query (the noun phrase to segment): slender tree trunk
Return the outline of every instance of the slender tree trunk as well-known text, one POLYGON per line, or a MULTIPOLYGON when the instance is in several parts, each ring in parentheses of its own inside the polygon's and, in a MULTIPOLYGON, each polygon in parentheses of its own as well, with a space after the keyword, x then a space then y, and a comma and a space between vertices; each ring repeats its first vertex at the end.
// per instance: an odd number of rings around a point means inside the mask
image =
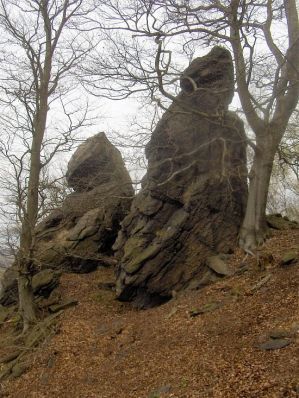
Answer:
POLYGON ((23 331, 26 331, 30 326, 36 322, 36 309, 35 307, 31 281, 32 267, 31 249, 32 245, 32 229, 29 222, 28 214, 26 214, 23 221, 21 234, 20 241, 20 247, 17 260, 18 262, 18 283, 19 305, 19 312, 22 318, 23 322, 23 331))
POLYGON ((22 225, 20 241, 20 248, 18 258, 18 264, 19 274, 18 281, 19 303, 19 311, 23 320, 23 330, 26 331, 31 325, 35 323, 37 319, 36 314, 36 310, 32 288, 31 279, 34 266, 33 252, 34 238, 34 230, 36 223, 38 211, 38 192, 40 173, 40 149, 42 136, 35 134, 33 137, 31 149, 31 156, 29 180, 27 202, 26 211, 22 225))
POLYGON ((26 331, 30 326, 36 322, 37 318, 31 281, 32 273, 34 266, 33 250, 34 244, 34 230, 37 222, 39 199, 38 195, 39 190, 41 163, 40 159, 41 155, 41 148, 45 132, 48 108, 48 85, 50 73, 50 62, 49 60, 46 83, 41 86, 39 106, 35 119, 35 127, 32 139, 30 165, 26 211, 22 225, 20 244, 19 263, 19 276, 18 280, 19 300, 19 311, 23 319, 23 331, 26 331))
POLYGON ((26 332, 30 327, 36 323, 37 319, 36 312, 36 308, 34 302, 34 297, 32 289, 30 272, 26 272, 26 267, 20 267, 19 270, 18 282, 19 302, 19 311, 23 321, 23 331, 26 332))
POLYGON ((262 138, 257 138, 257 147, 249 177, 249 190, 246 211, 242 226, 240 230, 240 245, 247 253, 254 254, 257 247, 260 244, 264 241, 267 232, 266 215, 266 209, 269 185, 273 166, 274 159, 278 143, 273 140, 273 135, 267 134, 269 135, 264 134, 262 138))

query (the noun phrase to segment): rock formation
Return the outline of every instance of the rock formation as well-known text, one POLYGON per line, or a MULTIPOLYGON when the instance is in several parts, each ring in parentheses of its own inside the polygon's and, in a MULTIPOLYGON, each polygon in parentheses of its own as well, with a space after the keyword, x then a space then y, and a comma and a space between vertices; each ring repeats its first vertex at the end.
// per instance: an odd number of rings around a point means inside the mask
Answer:
MULTIPOLYGON (((40 297, 48 297, 52 291, 56 288, 59 282, 60 275, 60 271, 54 271, 50 269, 44 269, 35 274, 32 279, 32 287, 34 295, 40 297)), ((16 268, 13 266, 6 270, 3 277, 2 284, 0 291, 0 306, 10 306, 16 304, 18 301, 18 294, 17 277, 18 273, 16 268)))
POLYGON ((238 232, 242 219, 247 196, 246 139, 242 122, 234 113, 228 111, 228 106, 232 99, 234 90, 233 67, 230 52, 220 47, 215 47, 208 55, 194 60, 181 77, 181 92, 175 99, 158 124, 146 149, 146 156, 148 160, 148 171, 143 180, 142 189, 133 202, 130 214, 125 218, 114 248, 120 261, 117 271, 116 289, 119 300, 130 300, 140 307, 152 306, 170 298, 173 292, 190 286, 199 287, 229 272, 213 257, 220 253, 230 253, 236 245, 238 232))
POLYGON ((89 272, 105 261, 105 257, 112 254, 111 248, 120 227, 120 222, 127 213, 130 207, 133 195, 132 183, 119 151, 110 143, 103 132, 94 136, 78 147, 69 163, 66 177, 69 186, 75 191, 67 196, 61 208, 54 211, 41 223, 36 227, 36 246, 35 255, 37 263, 42 267, 60 268, 77 272, 89 272))
POLYGON ((3 274, 1 279, 0 286, 0 305, 9 305, 14 304, 17 300, 18 295, 17 284, 17 272, 16 267, 12 266, 8 268, 7 268, 3 274))
MULTIPOLYGON (((60 271, 88 272, 103 264, 116 264, 111 258, 112 247, 120 227, 120 222, 128 212, 134 195, 131 179, 125 167, 120 153, 109 141, 103 132, 94 136, 78 147, 68 165, 67 176, 67 182, 74 192, 67 196, 61 208, 52 211, 49 216, 36 227, 34 257, 36 268, 36 273, 33 277, 32 284, 35 295, 47 297, 57 285, 60 271)), ((5 271, 2 280, 2 286, 0 290, 0 305, 7 306, 18 302, 17 281, 17 270, 14 265, 5 271)))

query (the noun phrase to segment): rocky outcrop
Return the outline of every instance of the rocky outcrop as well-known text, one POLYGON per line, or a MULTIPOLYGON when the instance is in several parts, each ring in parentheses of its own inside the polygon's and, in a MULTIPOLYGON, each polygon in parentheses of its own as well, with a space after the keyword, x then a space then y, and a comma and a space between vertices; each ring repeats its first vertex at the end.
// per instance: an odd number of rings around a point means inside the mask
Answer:
MULTIPOLYGON (((59 282, 60 272, 54 271, 50 269, 45 269, 33 275, 32 282, 32 286, 33 292, 36 297, 48 297, 53 290, 57 287, 59 282)), ((2 284, 2 288, 0 292, 0 305, 7 306, 15 305, 18 301, 18 292, 17 279, 18 273, 16 268, 13 266, 5 271, 3 278, 2 284)))
POLYGON ((111 261, 105 257, 112 254, 111 248, 120 227, 120 222, 128 212, 133 196, 132 182, 126 169, 120 153, 109 141, 103 132, 89 139, 79 147, 72 157, 69 163, 66 177, 69 185, 75 191, 65 199, 61 209, 54 210, 36 229, 36 240, 35 257, 38 266, 42 268, 46 267, 63 269, 78 272, 88 272, 94 269, 99 265, 111 261))
MULTIPOLYGON (((103 132, 89 139, 79 147, 69 162, 67 174, 67 180, 70 187, 75 191, 68 195, 61 208, 55 210, 36 227, 35 234, 34 262, 36 268, 32 280, 32 286, 35 296, 47 297, 57 285, 61 271, 88 272, 93 270, 99 265, 114 265, 115 261, 111 259, 112 247, 120 227, 120 222, 128 212, 134 194, 130 177, 125 167, 120 153, 109 141, 103 132)), ((1 282, 2 286, 0 290, 0 304, 6 306, 14 304, 18 301, 17 276, 17 268, 13 265, 5 271, 1 282)))
POLYGON ((18 276, 17 270, 15 266, 10 266, 12 267, 7 268, 3 274, 0 287, 0 304, 3 305, 7 306, 13 304, 17 301, 18 294, 17 283, 17 274, 18 276))
POLYGON ((199 287, 222 276, 212 268, 210 258, 220 253, 230 253, 236 245, 238 232, 244 212, 247 194, 246 139, 242 122, 235 114, 228 111, 228 105, 232 99, 234 90, 233 69, 230 52, 220 47, 215 47, 207 56, 195 59, 184 72, 181 79, 181 92, 175 99, 158 124, 146 149, 146 156, 148 160, 148 170, 142 185, 142 189, 133 202, 130 214, 125 218, 114 248, 120 261, 117 271, 116 289, 119 300, 130 300, 140 307, 152 306, 170 298, 174 292, 190 286, 199 287))
POLYGON ((128 173, 125 167, 120 153, 109 141, 104 133, 102 132, 88 139, 82 144, 78 148, 69 161, 66 176, 68 184, 76 193, 81 192, 85 193, 100 186, 104 188, 107 184, 111 184, 114 188, 117 184, 121 184, 120 192, 132 194, 132 183, 128 173))

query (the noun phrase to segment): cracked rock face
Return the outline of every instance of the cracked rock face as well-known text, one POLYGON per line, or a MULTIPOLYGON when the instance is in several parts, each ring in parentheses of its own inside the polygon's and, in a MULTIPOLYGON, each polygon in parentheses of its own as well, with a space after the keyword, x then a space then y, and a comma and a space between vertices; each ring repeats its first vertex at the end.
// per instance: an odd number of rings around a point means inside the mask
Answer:
POLYGON ((119 300, 132 301, 139 307, 149 307, 160 303, 170 298, 174 292, 191 286, 196 288, 222 277, 209 266, 207 259, 220 253, 230 253, 236 245, 238 232, 244 213, 247 194, 246 139, 242 122, 234 113, 228 111, 228 106, 232 99, 234 90, 233 75, 233 67, 230 52, 217 46, 206 56, 195 59, 183 73, 181 79, 181 92, 175 99, 158 124, 146 149, 148 168, 141 191, 134 200, 129 214, 124 220, 114 248, 119 259, 116 288, 119 300))
POLYGON ((67 174, 68 185, 73 188, 74 192, 66 197, 61 209, 54 210, 36 229, 36 241, 35 254, 37 265, 43 267, 60 268, 78 272, 88 272, 100 265, 102 256, 111 255, 111 248, 120 227, 120 222, 128 212, 134 194, 130 177, 125 167, 120 153, 109 141, 103 132, 94 136, 79 146, 69 162, 67 174))

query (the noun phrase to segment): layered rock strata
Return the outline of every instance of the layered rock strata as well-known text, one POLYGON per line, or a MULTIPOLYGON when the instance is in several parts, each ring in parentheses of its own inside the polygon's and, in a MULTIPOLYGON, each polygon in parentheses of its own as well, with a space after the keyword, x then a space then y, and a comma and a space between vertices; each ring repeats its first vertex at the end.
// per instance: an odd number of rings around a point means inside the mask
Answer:
POLYGON ((35 257, 38 264, 42 267, 56 268, 78 272, 89 272, 101 264, 109 264, 109 257, 112 253, 111 248, 120 227, 120 222, 129 211, 134 194, 130 177, 125 167, 120 152, 109 141, 103 132, 94 136, 79 146, 69 162, 66 178, 69 186, 75 191, 67 196, 61 208, 54 211, 41 223, 36 227, 36 238, 35 257))
POLYGON ((233 65, 229 51, 220 47, 215 47, 208 55, 195 59, 183 73, 181 79, 181 91, 158 124, 146 148, 148 167, 147 173, 143 180, 142 189, 134 200, 129 214, 124 220, 114 248, 119 259, 116 289, 119 300, 132 301, 139 307, 148 307, 162 302, 170 298, 174 292, 190 286, 199 287, 222 276, 211 267, 209 258, 218 254, 231 252, 236 245, 239 228, 243 217, 247 193, 246 142, 243 124, 236 114, 228 111, 228 106, 232 99, 234 91, 233 65))

